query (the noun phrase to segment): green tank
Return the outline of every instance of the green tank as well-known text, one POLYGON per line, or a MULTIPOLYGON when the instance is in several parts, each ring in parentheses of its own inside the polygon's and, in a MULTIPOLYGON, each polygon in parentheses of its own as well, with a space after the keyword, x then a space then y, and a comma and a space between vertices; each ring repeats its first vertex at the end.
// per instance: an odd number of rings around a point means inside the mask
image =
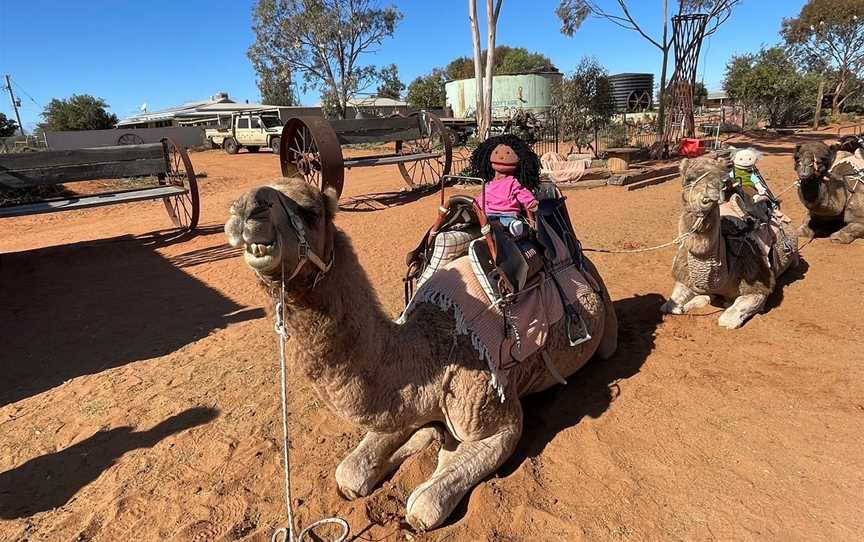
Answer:
MULTIPOLYGON (((492 111, 495 118, 509 118, 514 111, 521 109, 539 115, 545 114, 552 105, 554 87, 560 83, 563 77, 560 72, 542 72, 538 73, 494 76, 493 83, 492 111)), ((447 105, 452 109, 454 118, 473 118, 476 107, 476 80, 472 78, 446 82, 445 87, 447 105)))

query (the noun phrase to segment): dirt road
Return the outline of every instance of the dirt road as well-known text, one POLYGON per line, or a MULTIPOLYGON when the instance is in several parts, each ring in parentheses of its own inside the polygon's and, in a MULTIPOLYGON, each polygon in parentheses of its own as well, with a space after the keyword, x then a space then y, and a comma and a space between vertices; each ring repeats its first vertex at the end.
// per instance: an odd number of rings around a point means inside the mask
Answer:
MULTIPOLYGON (((671 287, 671 251, 592 256, 610 288, 622 326, 619 353, 608 362, 593 362, 562 386, 526 399, 525 434, 513 459, 470 493, 446 526, 427 534, 407 534, 400 523, 406 497, 434 468, 434 449, 413 458, 370 497, 349 503, 337 496, 333 474, 337 463, 362 436, 326 410, 303 379, 290 375, 295 489, 302 525, 333 513, 347 518, 358 540, 490 541, 615 540, 859 540, 864 527, 864 380, 861 342, 864 331, 864 241, 841 247, 820 239, 803 249, 803 264, 770 301, 770 310, 734 333, 719 328, 716 314, 661 318, 658 309, 671 287)), ((201 182, 203 228, 193 239, 171 240, 164 230, 169 224, 160 201, 0 221, 0 540, 246 540, 265 541, 284 519, 280 458, 277 345, 263 295, 220 230, 232 198, 276 176, 279 166, 274 155, 192 153, 195 169, 209 173, 201 182)), ((584 245, 591 247, 638 247, 663 243, 675 236, 680 186, 676 181, 632 193, 616 187, 568 192, 570 211, 584 245)), ((383 304, 396 316, 401 306, 403 256, 435 216, 436 198, 395 198, 383 210, 374 202, 343 210, 336 223, 352 237, 383 304)), ((399 189, 401 184, 394 166, 349 171, 344 197, 399 189)), ((793 181, 789 141, 762 144, 771 153, 761 168, 777 192, 793 181)), ((792 191, 783 207, 798 223, 803 211, 792 191)))

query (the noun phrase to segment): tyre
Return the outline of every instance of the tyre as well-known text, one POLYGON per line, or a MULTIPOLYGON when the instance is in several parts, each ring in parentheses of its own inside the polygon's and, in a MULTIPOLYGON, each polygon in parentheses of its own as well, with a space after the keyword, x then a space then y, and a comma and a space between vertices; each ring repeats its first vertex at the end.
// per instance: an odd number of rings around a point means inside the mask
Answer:
POLYGON ((223 143, 223 148, 225 152, 232 155, 237 153, 239 150, 239 146, 237 142, 232 138, 227 138, 223 143))
POLYGON ((280 152, 281 137, 272 137, 270 143, 270 147, 271 151, 275 154, 279 154, 280 152))
POLYGON ((256 153, 259 151, 259 147, 257 146, 248 146, 246 147, 249 153, 256 153))

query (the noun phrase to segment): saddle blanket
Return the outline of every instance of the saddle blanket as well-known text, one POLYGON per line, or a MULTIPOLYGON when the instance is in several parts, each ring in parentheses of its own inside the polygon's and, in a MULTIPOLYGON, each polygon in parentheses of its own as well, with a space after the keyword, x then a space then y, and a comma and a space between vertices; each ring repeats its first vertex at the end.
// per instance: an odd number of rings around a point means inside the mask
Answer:
POLYGON ((486 360, 492 376, 492 384, 503 403, 507 379, 507 370, 517 365, 539 351, 546 343, 550 328, 564 317, 564 303, 553 280, 557 280, 567 304, 580 304, 579 297, 595 292, 586 276, 573 265, 562 266, 553 273, 541 272, 535 282, 517 295, 517 300, 505 307, 499 302, 492 302, 477 276, 470 260, 470 256, 466 255, 447 263, 424 282, 397 321, 402 324, 421 303, 429 303, 444 311, 451 311, 455 319, 455 334, 468 336, 480 359, 486 360))

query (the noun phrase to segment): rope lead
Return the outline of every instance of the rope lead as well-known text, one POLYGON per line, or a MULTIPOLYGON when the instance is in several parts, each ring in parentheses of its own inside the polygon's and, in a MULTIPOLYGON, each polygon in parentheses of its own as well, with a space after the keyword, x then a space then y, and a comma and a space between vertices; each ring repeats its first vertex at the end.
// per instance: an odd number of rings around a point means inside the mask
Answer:
POLYGON ((288 526, 275 530, 271 538, 271 542, 302 542, 307 539, 314 529, 323 525, 330 524, 338 525, 342 532, 333 542, 344 542, 350 533, 350 527, 344 519, 337 517, 326 518, 312 523, 304 529, 295 537, 295 532, 290 473, 288 414, 285 344, 288 337, 288 333, 285 327, 285 309, 284 305, 285 293, 285 270, 283 261, 280 294, 280 298, 276 305, 276 316, 275 331, 279 338, 281 386, 282 417, 283 437, 283 458, 285 490, 288 526))

